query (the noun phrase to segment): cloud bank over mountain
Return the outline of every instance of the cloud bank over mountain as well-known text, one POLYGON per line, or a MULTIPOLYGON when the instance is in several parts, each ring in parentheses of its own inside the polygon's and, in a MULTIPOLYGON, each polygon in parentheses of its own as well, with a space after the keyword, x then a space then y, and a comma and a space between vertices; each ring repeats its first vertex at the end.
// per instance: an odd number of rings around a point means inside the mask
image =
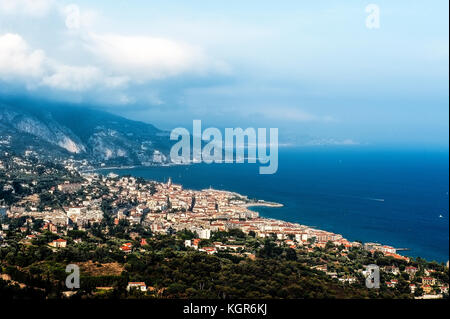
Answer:
POLYGON ((448 144, 448 71, 448 2, 439 0, 430 5, 418 4, 413 7, 406 1, 382 4, 381 28, 371 30, 365 27, 365 3, 337 4, 331 1, 306 4, 288 0, 282 6, 274 2, 246 1, 213 2, 153 1, 120 2, 78 0, 74 3, 62 0, 0 0, 0 98, 22 97, 100 107, 127 117, 146 121, 167 129, 180 125, 189 126, 195 118, 217 127, 280 127, 280 135, 314 136, 321 140, 356 141, 364 143, 431 143, 448 144))

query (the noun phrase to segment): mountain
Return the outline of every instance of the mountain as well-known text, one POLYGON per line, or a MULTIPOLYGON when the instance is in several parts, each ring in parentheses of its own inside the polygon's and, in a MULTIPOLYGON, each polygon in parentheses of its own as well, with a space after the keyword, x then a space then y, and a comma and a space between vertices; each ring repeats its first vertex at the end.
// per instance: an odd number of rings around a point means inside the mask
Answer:
POLYGON ((168 161, 168 156, 170 149, 169 133, 158 129, 150 124, 131 120, 106 112, 90 108, 62 105, 38 106, 25 103, 0 103, 0 148, 7 148, 17 153, 28 151, 33 151, 43 156, 63 157, 72 157, 76 159, 85 159, 93 164, 120 165, 149 165, 168 161))

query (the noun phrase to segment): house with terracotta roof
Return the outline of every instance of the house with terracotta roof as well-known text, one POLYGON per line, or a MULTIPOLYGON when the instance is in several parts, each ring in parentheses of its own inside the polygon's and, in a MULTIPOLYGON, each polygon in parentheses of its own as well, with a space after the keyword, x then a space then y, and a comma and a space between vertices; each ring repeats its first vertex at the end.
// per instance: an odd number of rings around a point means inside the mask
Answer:
POLYGON ((391 273, 390 274, 396 275, 400 274, 400 271, 398 267, 394 266, 386 266, 382 269, 387 273, 391 273))
POLYGON ((145 283, 146 282, 128 282, 127 289, 127 291, 131 291, 133 289, 137 289, 143 292, 145 292, 147 291, 147 287, 145 283))
POLYGON ((199 251, 206 252, 206 253, 211 255, 212 254, 216 253, 217 251, 215 247, 202 247, 204 248, 200 248, 199 251))
POLYGON ((396 284, 395 282, 391 281, 387 281, 386 283, 387 287, 392 288, 394 288, 396 284))
POLYGON ((436 284, 436 279, 432 277, 423 277, 422 280, 422 284, 425 285, 430 285, 432 286, 436 284))
POLYGON ((67 244, 67 241, 63 239, 59 239, 52 241, 49 245, 56 248, 65 248, 67 244))
POLYGON ((429 285, 423 285, 422 288, 424 292, 424 293, 429 294, 432 292, 432 287, 429 285))
POLYGON ((409 266, 405 268, 405 272, 409 275, 412 276, 416 275, 415 274, 418 270, 418 268, 417 267, 409 266))
POLYGON ((449 289, 449 285, 447 284, 445 284, 441 286, 440 289, 441 293, 449 294, 448 293, 449 289))
POLYGON ((412 294, 415 293, 415 292, 417 288, 415 284, 410 284, 409 287, 410 291, 412 294))
POLYGON ((126 243, 122 245, 119 249, 124 252, 126 253, 130 253, 132 250, 132 244, 130 243, 126 243))

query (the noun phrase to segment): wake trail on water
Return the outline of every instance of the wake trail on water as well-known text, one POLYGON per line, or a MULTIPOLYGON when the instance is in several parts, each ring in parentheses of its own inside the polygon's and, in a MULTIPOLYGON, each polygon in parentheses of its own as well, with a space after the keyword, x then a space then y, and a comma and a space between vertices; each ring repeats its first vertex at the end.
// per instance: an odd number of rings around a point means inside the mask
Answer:
POLYGON ((333 196, 345 198, 349 198, 361 200, 366 200, 370 201, 383 202, 386 200, 382 198, 366 197, 356 196, 348 195, 336 194, 333 196))

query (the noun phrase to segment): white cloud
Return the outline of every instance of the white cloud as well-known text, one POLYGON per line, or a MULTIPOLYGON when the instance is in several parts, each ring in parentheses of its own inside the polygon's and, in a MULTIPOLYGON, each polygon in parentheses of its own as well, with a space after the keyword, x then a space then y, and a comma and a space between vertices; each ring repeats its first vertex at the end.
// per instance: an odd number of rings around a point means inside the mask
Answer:
POLYGON ((27 83, 27 87, 47 86, 53 89, 75 91, 82 91, 98 87, 102 87, 111 89, 125 86, 129 80, 127 77, 120 76, 108 75, 98 67, 92 66, 78 66, 68 65, 48 58, 43 50, 32 50, 27 43, 20 35, 8 33, 0 36, 0 79, 8 81, 27 83))
POLYGON ((101 69, 93 66, 81 66, 59 65, 57 64, 50 67, 50 74, 42 78, 41 84, 55 89, 73 91, 84 91, 97 88, 106 88, 111 89, 124 87, 129 80, 125 77, 111 76, 105 75, 101 69))
POLYGON ((81 10, 79 6, 75 4, 70 4, 60 8, 60 13, 63 17, 66 28, 73 31, 78 30, 84 28, 91 27, 94 23, 94 22, 100 18, 97 12, 92 10, 81 10))
POLYGON ((89 66, 85 67, 80 67, 61 65, 56 68, 54 73, 44 77, 42 80, 42 84, 46 85, 53 88, 74 91, 82 91, 90 88, 101 81, 102 75, 100 70, 94 67, 89 66))
MULTIPOLYGON (((93 89, 124 89, 131 83, 145 84, 152 80, 160 79, 178 75, 186 72, 200 74, 209 68, 208 59, 198 50, 186 45, 162 38, 141 37, 110 35, 105 36, 89 34, 84 34, 79 38, 82 42, 81 49, 86 49, 88 54, 93 54, 94 58, 89 59, 89 64, 74 65, 61 60, 56 60, 47 56, 44 50, 31 48, 21 35, 8 33, 0 36, 0 79, 13 82, 26 84, 26 87, 35 89, 40 86, 46 86, 56 90, 80 92, 93 89)), ((156 95, 150 95, 147 100, 154 104, 162 104, 161 99, 156 95)), ((122 99, 122 103, 135 101, 135 98, 122 99)), ((73 20, 70 25, 74 27, 79 23, 73 20)))
POLYGON ((42 74, 46 57, 44 51, 40 50, 32 50, 20 35, 8 33, 0 36, 0 78, 7 79, 13 77, 36 77, 42 74))
POLYGON ((46 15, 50 10, 54 4, 54 0, 0 0, 0 13, 11 15, 23 14, 31 16, 40 17, 46 15))
POLYGON ((111 76, 104 73, 100 68, 93 66, 76 66, 61 64, 57 62, 51 61, 48 66, 49 72, 42 80, 40 84, 50 87, 54 89, 72 91, 84 91, 97 88, 116 89, 125 87, 129 80, 127 77, 119 76, 111 76))
POLYGON ((185 72, 202 73, 206 72, 210 68, 215 68, 214 64, 204 55, 202 51, 194 47, 167 39, 155 37, 141 36, 128 36, 112 34, 105 35, 91 34, 86 45, 87 49, 95 55, 100 61, 104 61, 111 69, 120 74, 126 74, 134 80, 138 82, 164 78, 181 74, 185 72))
MULTIPOLYGON (((47 54, 44 50, 31 48, 21 35, 11 33, 0 35, 0 80, 22 84, 26 88, 35 90, 41 87, 48 87, 54 90, 80 92, 98 89, 110 90, 111 95, 121 95, 120 104, 133 103, 136 99, 127 88, 133 84, 146 85, 156 80, 185 74, 204 75, 210 72, 227 72, 227 67, 224 63, 211 59, 200 49, 184 43, 169 39, 158 37, 111 34, 101 34, 90 31, 91 27, 101 18, 95 11, 82 9, 76 4, 62 4, 52 0, 0 0, 0 14, 18 15, 20 14, 42 16, 54 9, 59 13, 61 26, 67 32, 60 32, 56 38, 60 40, 59 60, 52 57, 49 47, 47 54), (68 55, 61 54, 63 48, 71 48, 68 55), (77 52, 75 57, 71 52, 77 52)), ((153 105, 164 103, 157 94, 150 94, 142 98, 153 105)))
POLYGON ((81 16, 79 7, 76 5, 72 4, 67 6, 63 9, 64 14, 66 15, 65 24, 68 29, 79 29, 80 27, 81 21, 80 23, 81 16))

